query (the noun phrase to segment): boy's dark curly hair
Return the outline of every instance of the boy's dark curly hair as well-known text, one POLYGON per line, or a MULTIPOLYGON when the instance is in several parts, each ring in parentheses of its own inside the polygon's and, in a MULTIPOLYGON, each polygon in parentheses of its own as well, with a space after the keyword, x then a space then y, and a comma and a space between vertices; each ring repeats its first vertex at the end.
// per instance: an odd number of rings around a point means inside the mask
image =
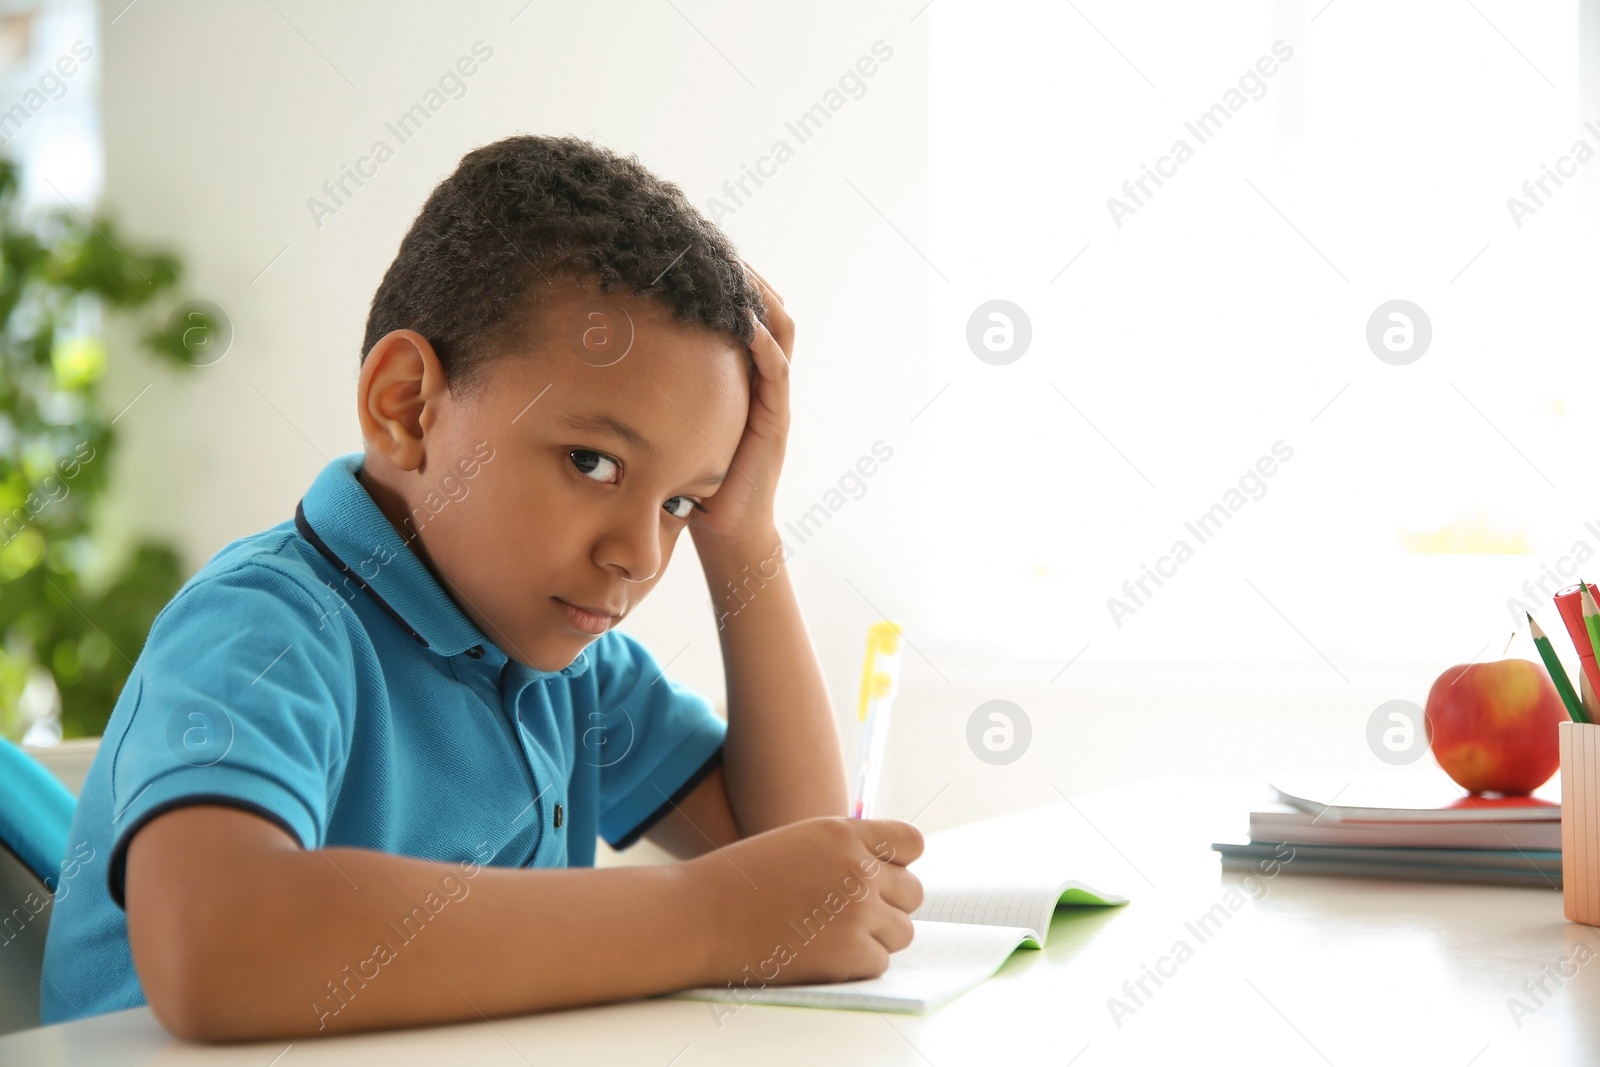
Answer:
POLYGON ((413 329, 430 341, 453 389, 471 388, 484 363, 518 344, 540 305, 535 282, 558 278, 596 281, 602 292, 622 291, 658 301, 684 323, 698 323, 749 345, 754 335, 746 310, 766 321, 766 310, 731 241, 690 203, 678 186, 654 176, 635 156, 624 157, 577 137, 529 136, 503 139, 467 153, 454 173, 435 188, 410 228, 374 296, 365 331, 361 360, 384 335, 395 329, 413 329))

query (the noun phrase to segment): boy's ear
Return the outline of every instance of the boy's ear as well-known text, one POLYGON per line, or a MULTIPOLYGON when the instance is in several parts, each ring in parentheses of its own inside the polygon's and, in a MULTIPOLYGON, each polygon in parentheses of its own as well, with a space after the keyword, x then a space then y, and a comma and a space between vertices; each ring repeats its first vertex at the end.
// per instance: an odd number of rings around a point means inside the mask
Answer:
POLYGON ((367 449, 381 454, 399 470, 417 471, 425 462, 425 432, 434 424, 448 395, 445 373, 428 339, 412 330, 393 330, 374 344, 362 365, 358 385, 358 413, 367 449))

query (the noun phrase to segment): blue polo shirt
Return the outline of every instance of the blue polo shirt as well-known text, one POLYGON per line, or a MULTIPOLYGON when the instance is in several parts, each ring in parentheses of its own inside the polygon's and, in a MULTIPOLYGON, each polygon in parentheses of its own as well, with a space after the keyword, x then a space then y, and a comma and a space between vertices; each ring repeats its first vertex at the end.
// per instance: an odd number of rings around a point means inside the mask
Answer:
POLYGON ((566 668, 548 673, 512 661, 454 603, 397 533, 356 478, 363 456, 356 452, 328 463, 303 498, 296 519, 228 544, 160 612, 110 719, 79 799, 49 925, 41 989, 44 1024, 146 1004, 132 961, 123 906, 123 869, 128 842, 145 823, 172 808, 198 803, 233 806, 271 819, 306 849, 345 845, 451 863, 469 861, 504 867, 592 867, 598 834, 618 850, 631 844, 717 766, 726 727, 704 697, 667 679, 655 658, 635 639, 614 630, 596 639, 566 668))

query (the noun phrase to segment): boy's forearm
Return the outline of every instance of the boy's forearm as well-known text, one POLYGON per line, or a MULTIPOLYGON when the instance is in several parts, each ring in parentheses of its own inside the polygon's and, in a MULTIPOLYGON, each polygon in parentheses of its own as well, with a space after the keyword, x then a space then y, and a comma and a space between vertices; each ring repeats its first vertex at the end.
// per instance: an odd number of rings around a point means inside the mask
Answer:
POLYGON ((724 772, 731 807, 741 832, 747 836, 810 817, 847 815, 849 801, 837 729, 825 682, 801 614, 777 532, 737 548, 697 545, 715 607, 727 683, 728 731, 724 747, 724 772))
POLYGON ((207 872, 209 893, 187 920, 199 925, 186 932, 198 955, 180 961, 196 985, 185 995, 188 1037, 209 1041, 279 1038, 452 1022, 626 999, 702 984, 715 973, 714 923, 699 921, 695 889, 684 865, 599 869, 518 869, 426 861, 361 849, 331 848, 318 851, 286 850, 207 872))

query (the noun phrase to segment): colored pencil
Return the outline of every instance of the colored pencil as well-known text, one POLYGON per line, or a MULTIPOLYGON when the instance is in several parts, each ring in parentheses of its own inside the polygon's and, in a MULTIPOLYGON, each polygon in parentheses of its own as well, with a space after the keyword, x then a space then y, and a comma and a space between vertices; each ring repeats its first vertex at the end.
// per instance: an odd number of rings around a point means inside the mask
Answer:
MULTIPOLYGON (((1600 663, 1596 659, 1582 616, 1581 593, 1588 583, 1581 583, 1559 590, 1553 598, 1562 618, 1563 623, 1578 652, 1583 672, 1590 682, 1591 688, 1600 689, 1600 663)), ((1600 589, 1589 587, 1592 595, 1600 595, 1600 589)))
POLYGON ((1536 647, 1573 722, 1586 723, 1592 721, 1583 706, 1547 635, 1528 613, 1530 628, 1536 647))
POLYGON ((1584 625, 1590 641, 1591 650, 1600 658, 1600 604, 1597 603, 1593 593, 1585 586, 1581 591, 1580 600, 1584 625))

